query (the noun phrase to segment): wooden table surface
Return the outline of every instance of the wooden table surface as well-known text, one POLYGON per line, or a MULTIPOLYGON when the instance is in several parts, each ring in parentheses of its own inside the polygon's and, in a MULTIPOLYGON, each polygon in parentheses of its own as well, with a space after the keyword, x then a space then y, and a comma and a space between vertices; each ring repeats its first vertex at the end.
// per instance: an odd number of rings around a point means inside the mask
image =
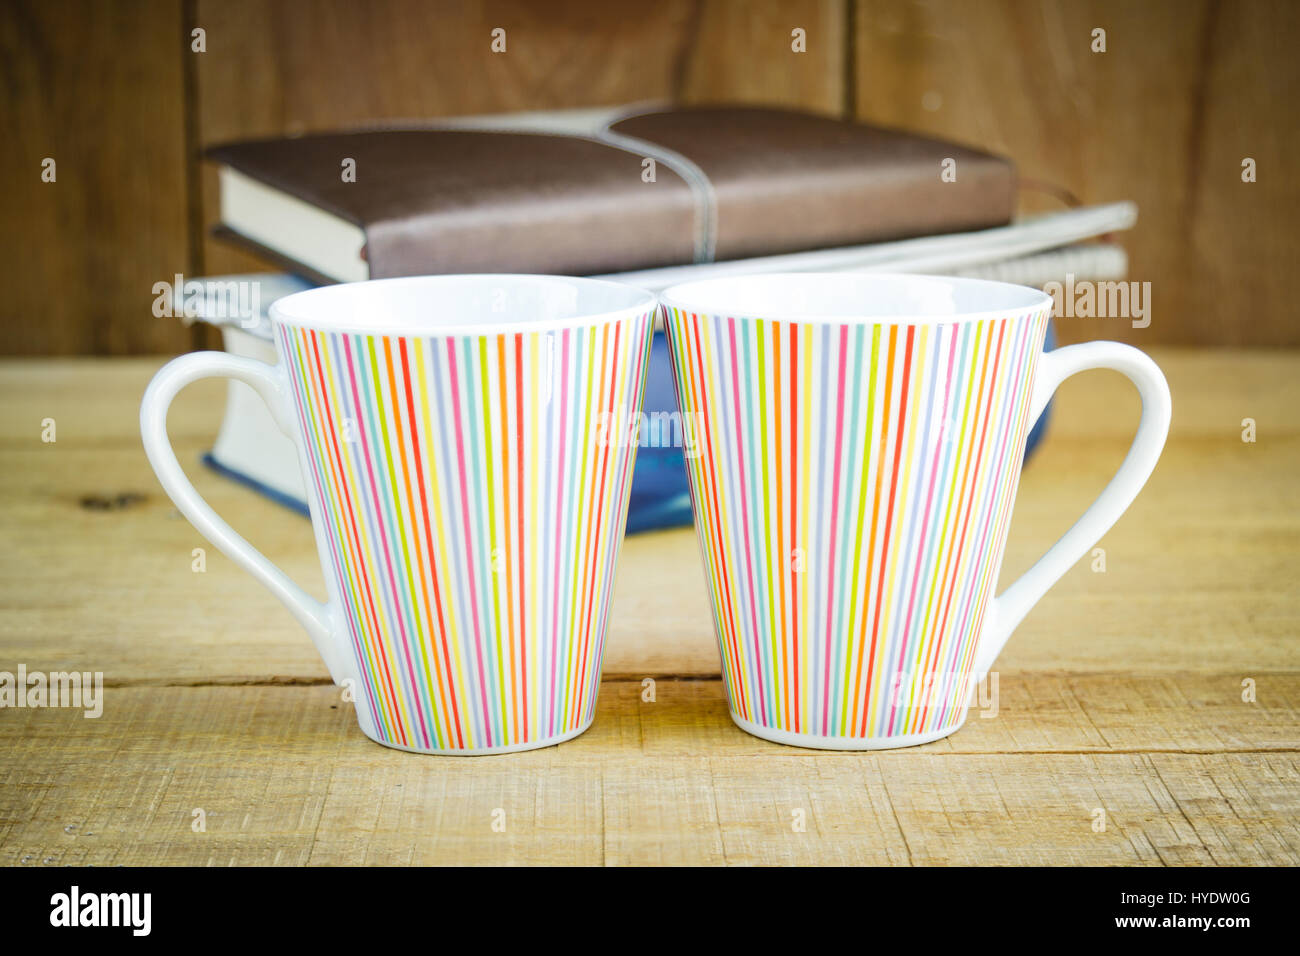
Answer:
MULTIPOLYGON (((201 539, 162 494, 144 458, 137 430, 138 398, 161 359, 0 361, 0 671, 103 671, 103 716, 67 709, 0 708, 0 865, 481 863, 1300 864, 1300 353, 1161 350, 1152 353, 1169 376, 1175 405, 1169 445, 1146 491, 1104 540, 1105 572, 1082 560, 1025 620, 999 659, 997 714, 974 712, 955 736, 906 751, 837 754, 783 747, 745 735, 729 721, 693 531, 632 536, 623 550, 596 723, 575 741, 536 752, 485 758, 422 757, 382 748, 364 738, 302 630, 270 595, 201 539), (206 572, 192 572, 192 548, 207 547, 206 572), (55 419, 56 442, 42 442, 43 420, 55 419), (1242 441, 1243 419, 1255 420, 1256 442, 1242 441), (643 679, 654 678, 654 701, 643 700, 643 679)), ((1026 466, 1002 579, 1009 582, 1074 521, 1121 461, 1139 413, 1136 395, 1118 374, 1076 375, 1058 394, 1047 442, 1026 466)), ((324 589, 308 522, 197 466, 222 414, 224 385, 207 381, 182 394, 171 414, 172 436, 200 491, 251 540, 319 595, 324 589)))

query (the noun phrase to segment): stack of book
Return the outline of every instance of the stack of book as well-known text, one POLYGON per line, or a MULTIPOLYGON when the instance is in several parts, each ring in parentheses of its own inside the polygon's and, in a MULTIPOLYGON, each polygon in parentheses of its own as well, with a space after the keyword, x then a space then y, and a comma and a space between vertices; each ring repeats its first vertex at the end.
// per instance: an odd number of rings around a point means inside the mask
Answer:
MULTIPOLYGON (((1053 280, 1122 278, 1128 265, 1120 246, 1088 241, 1133 226, 1137 211, 1129 202, 1077 209, 1012 223, 1018 187, 1010 160, 932 138, 792 111, 731 107, 686 109, 644 106, 481 117, 221 145, 207 154, 220 165, 221 237, 252 251, 284 272, 210 279, 215 290, 233 281, 257 284, 260 315, 234 317, 218 297, 187 296, 180 313, 221 326, 227 350, 275 362, 266 310, 275 298, 322 283, 433 273, 526 272, 600 276, 656 291, 678 282, 717 275, 850 270, 984 275, 1039 286, 1053 280)), ((305 513, 305 492, 295 450, 248 387, 231 382, 225 420, 207 463, 305 513)), ((645 447, 637 455, 628 532, 690 523, 691 515, 681 448, 645 447)), ((665 345, 656 335, 645 401, 647 412, 676 409, 665 345)))

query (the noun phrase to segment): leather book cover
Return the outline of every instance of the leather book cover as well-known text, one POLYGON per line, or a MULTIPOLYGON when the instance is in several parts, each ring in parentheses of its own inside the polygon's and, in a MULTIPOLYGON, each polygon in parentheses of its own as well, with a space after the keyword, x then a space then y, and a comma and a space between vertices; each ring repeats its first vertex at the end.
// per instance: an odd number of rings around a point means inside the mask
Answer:
MULTIPOLYGON (((208 158, 354 225, 364 232, 364 255, 372 279, 415 274, 483 271, 595 274, 747 257, 979 229, 1009 223, 1015 200, 1014 168, 1007 159, 920 135, 788 110, 736 107, 667 108, 622 116, 589 135, 557 135, 502 128, 472 129, 433 126, 332 133, 234 143, 210 148, 208 158), (355 182, 340 174, 344 159, 354 160, 355 182)), ((291 260, 293 252, 263 237, 259 246, 291 260)))

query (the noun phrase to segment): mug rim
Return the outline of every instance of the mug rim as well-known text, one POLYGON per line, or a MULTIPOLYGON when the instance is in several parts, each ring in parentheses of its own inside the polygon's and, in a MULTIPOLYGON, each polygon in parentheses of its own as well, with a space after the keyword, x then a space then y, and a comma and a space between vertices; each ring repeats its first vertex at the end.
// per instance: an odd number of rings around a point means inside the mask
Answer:
POLYGON ((544 332, 575 328, 598 327, 658 310, 658 299, 655 294, 636 286, 602 279, 546 274, 514 273, 449 273, 374 279, 321 286, 290 294, 274 301, 268 309, 272 324, 325 332, 366 335, 416 336, 420 337, 510 334, 520 332, 544 332), (444 320, 421 318, 402 320, 386 316, 372 321, 358 320, 351 311, 340 307, 339 300, 356 296, 359 287, 382 288, 385 293, 409 292, 411 288, 428 285, 431 295, 439 286, 464 285, 471 282, 490 288, 493 283, 545 284, 625 295, 628 303, 614 308, 578 310, 573 315, 557 318, 450 319, 444 320))
POLYGON ((916 273, 866 272, 791 272, 755 274, 694 280, 676 284, 659 293, 660 305, 687 313, 720 316, 747 320, 816 325, 937 325, 1026 316, 1052 306, 1053 298, 1041 289, 995 280, 916 273), (716 294, 719 287, 758 282, 790 285, 794 283, 824 285, 835 280, 867 285, 875 283, 902 286, 942 285, 953 291, 960 289, 1015 297, 1019 300, 987 308, 942 312, 902 311, 876 315, 847 312, 820 312, 788 308, 756 309, 721 309, 715 301, 706 305, 698 296, 716 294))

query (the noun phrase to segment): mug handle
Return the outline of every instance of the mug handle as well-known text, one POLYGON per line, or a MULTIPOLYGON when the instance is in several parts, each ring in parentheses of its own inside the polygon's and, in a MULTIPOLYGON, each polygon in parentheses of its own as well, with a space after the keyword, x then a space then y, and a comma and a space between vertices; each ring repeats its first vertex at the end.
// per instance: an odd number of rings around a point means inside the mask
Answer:
POLYGON ((351 676, 341 640, 341 618, 335 605, 318 602, 238 533, 205 502, 184 473, 171 446, 166 427, 168 409, 177 393, 187 385, 202 378, 229 377, 251 386, 267 404, 279 428, 298 443, 286 374, 279 367, 222 352, 206 351, 184 355, 166 364, 151 381, 141 403, 140 424, 145 452, 161 484, 180 512, 220 551, 262 583, 277 597, 307 630, 336 684, 351 676))
POLYGON ((1157 365, 1142 351, 1120 343, 1103 341, 1068 346, 1042 354, 1031 399, 1030 423, 1036 422, 1062 381, 1081 371, 1102 368, 1121 372, 1136 386, 1142 401, 1141 417, 1132 445, 1114 477, 1083 515, 1033 566, 992 601, 972 671, 977 681, 987 674, 1015 628, 1046 592, 1110 529, 1135 498, 1151 474, 1165 444, 1171 417, 1171 401, 1167 382, 1157 365))

